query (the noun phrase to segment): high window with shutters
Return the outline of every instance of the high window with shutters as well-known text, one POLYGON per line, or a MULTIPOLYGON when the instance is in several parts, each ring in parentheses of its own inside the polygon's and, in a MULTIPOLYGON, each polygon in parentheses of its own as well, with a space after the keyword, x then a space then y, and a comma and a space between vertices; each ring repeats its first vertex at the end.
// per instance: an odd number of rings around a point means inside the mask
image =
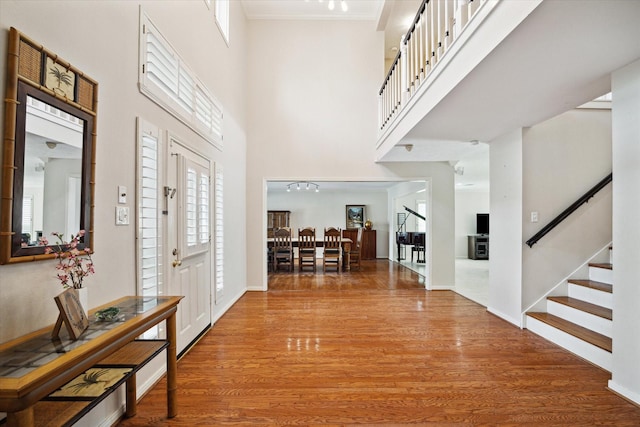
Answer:
POLYGON ((221 104, 214 98, 206 87, 188 66, 149 18, 141 8, 140 15, 139 83, 140 91, 195 131, 208 141, 222 150, 223 132, 223 112, 221 104))

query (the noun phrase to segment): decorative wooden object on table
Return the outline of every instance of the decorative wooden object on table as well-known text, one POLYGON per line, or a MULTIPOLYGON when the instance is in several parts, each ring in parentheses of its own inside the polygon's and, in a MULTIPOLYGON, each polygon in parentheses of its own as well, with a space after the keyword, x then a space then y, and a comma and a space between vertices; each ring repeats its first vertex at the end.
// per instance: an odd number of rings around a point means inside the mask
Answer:
POLYGON ((274 266, 273 270, 277 272, 280 266, 286 266, 289 271, 293 271, 293 265, 294 261, 293 254, 293 248, 291 238, 291 229, 288 227, 282 227, 274 230, 273 243, 273 252, 274 266))
POLYGON ((303 229, 298 229, 298 249, 299 271, 302 271, 304 267, 312 267, 315 274, 316 270, 316 237, 315 228, 311 227, 307 227, 303 229))
POLYGON ((337 272, 340 272, 342 251, 342 235, 339 228, 329 227, 324 229, 324 254, 323 271, 326 271, 327 267, 335 266, 337 272))
POLYGON ((162 297, 124 297, 97 309, 117 306, 125 316, 123 322, 100 322, 92 320, 86 333, 76 341, 55 339, 51 337, 51 326, 0 345, 0 399, 0 412, 6 412, 8 426, 35 426, 34 407, 39 401, 136 339, 142 333, 166 319, 167 363, 167 416, 171 418, 177 415, 176 397, 177 393, 176 326, 176 317, 177 306, 182 297, 178 296, 164 296, 162 297))
POLYGON ((53 298, 60 312, 52 333, 52 338, 58 338, 62 324, 64 323, 69 335, 72 340, 77 340, 80 336, 89 326, 89 321, 85 313, 85 309, 81 303, 76 289, 70 288, 53 298))

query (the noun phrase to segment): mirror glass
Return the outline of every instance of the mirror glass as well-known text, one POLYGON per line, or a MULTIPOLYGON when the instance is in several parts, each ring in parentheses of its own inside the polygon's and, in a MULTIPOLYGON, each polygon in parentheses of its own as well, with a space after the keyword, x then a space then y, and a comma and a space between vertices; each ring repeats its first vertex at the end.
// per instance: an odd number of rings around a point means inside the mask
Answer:
POLYGON ((25 134, 24 174, 23 182, 21 247, 38 245, 42 236, 51 239, 51 232, 61 232, 66 238, 80 230, 80 220, 83 134, 84 130, 84 120, 30 96, 27 96, 25 134))
POLYGON ((18 105, 16 117, 16 139, 13 199, 13 233, 11 251, 12 257, 19 257, 45 254, 45 249, 40 240, 43 236, 51 244, 56 244, 57 240, 51 236, 53 232, 61 233, 66 241, 90 224, 90 179, 87 173, 93 148, 88 130, 93 128, 94 117, 77 108, 20 81, 18 87, 18 105))

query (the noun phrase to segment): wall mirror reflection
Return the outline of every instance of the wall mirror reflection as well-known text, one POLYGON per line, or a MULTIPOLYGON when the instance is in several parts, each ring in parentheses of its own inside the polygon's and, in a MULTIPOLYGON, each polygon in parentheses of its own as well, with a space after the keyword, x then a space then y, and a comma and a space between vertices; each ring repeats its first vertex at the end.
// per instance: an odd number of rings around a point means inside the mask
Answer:
POLYGON ((61 232, 67 237, 81 229, 81 191, 83 138, 85 121, 75 116, 31 96, 27 96, 25 132, 24 179, 22 199, 22 218, 21 247, 39 245, 41 236, 50 236, 52 232, 61 232))

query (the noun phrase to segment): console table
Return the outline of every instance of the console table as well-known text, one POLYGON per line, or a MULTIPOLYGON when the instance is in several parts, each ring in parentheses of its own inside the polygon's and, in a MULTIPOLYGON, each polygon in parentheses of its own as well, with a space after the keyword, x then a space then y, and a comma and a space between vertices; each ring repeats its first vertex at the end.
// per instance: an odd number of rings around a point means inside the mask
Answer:
MULTIPOLYGON (((167 363, 167 413, 170 418, 177 415, 176 394, 177 390, 176 327, 176 316, 177 306, 182 297, 178 296, 165 296, 163 297, 125 297, 99 307, 95 310, 113 306, 118 307, 123 318, 115 322, 97 321, 91 318, 89 328, 75 341, 69 339, 63 334, 58 338, 51 338, 52 326, 40 330, 0 345, 0 412, 7 412, 7 426, 35 426, 34 408, 38 402, 88 369, 101 362, 135 340, 138 336, 166 319, 167 363)), ((131 391, 127 389, 127 405, 131 404, 135 405, 135 388, 131 398, 131 391)), ((135 409, 127 408, 127 414, 135 413, 135 409)))

